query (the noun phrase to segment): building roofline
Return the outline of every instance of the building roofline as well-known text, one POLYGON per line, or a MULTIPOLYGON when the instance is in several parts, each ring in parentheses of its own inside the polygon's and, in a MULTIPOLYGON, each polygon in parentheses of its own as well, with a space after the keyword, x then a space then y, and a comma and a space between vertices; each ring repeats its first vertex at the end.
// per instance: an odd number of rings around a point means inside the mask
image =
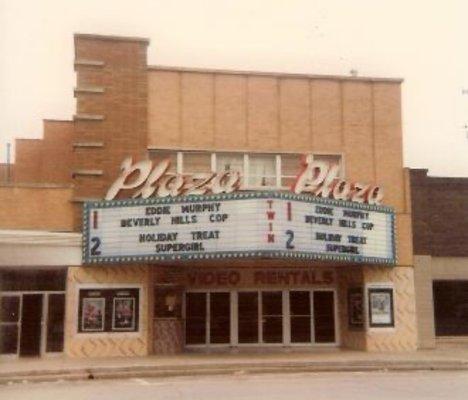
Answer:
POLYGON ((79 38, 80 39, 85 39, 102 40, 106 41, 129 42, 140 42, 146 44, 150 44, 150 38, 134 37, 127 36, 105 35, 95 34, 79 33, 75 33, 74 36, 75 39, 79 38))
POLYGON ((429 175, 429 170, 422 168, 409 168, 412 180, 413 185, 422 183, 425 184, 448 185, 459 185, 468 186, 468 177, 460 176, 447 176, 429 175))
POLYGON ((62 119, 46 118, 42 118, 43 122, 49 122, 66 123, 73 123, 74 121, 70 119, 62 119))
POLYGON ((198 68, 174 66, 150 65, 146 68, 151 71, 167 71, 201 73, 223 74, 236 75, 250 75, 270 77, 305 79, 316 79, 333 80, 354 81, 380 82, 397 83, 401 83, 405 80, 402 78, 388 78, 376 77, 356 76, 334 75, 305 74, 301 73, 273 72, 259 71, 237 70, 202 68, 198 68))
MULTIPOLYGON (((29 183, 9 182, 0 182, 0 188, 16 188, 39 189, 71 189, 75 186, 73 184, 69 184, 43 183, 29 183)), ((13 162, 11 165, 12 166, 16 165, 13 162)))
POLYGON ((40 138, 23 138, 19 137, 21 138, 14 138, 15 141, 40 141, 44 139, 40 138))

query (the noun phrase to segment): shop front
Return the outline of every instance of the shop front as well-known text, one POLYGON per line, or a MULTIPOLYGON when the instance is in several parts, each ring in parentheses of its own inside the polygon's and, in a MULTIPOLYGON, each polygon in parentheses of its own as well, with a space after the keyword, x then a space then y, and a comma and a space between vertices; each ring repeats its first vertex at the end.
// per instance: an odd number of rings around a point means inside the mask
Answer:
POLYGON ((178 283, 167 283, 167 276, 172 276, 166 267, 159 271, 159 280, 166 283, 155 283, 155 329, 154 344, 155 352, 162 353, 186 350, 191 351, 212 349, 248 349, 254 347, 309 347, 313 345, 338 345, 337 292, 335 273, 334 268, 311 268, 297 266, 292 269, 274 265, 270 267, 253 267, 245 266, 237 268, 185 267, 179 273, 178 283), (161 338, 178 338, 163 344, 161 338))
POLYGON ((62 269, 58 271, 39 271, 29 270, 18 272, 3 269, 0 273, 0 356, 43 356, 63 353, 64 332, 65 282, 66 270, 62 269))
POLYGON ((184 299, 185 323, 185 348, 221 345, 235 347, 276 345, 283 346, 321 344, 319 343, 336 344, 335 322, 336 318, 335 297, 335 289, 300 287, 293 289, 282 289, 278 288, 258 289, 256 286, 239 290, 227 289, 203 289, 186 291, 184 299))
MULTIPOLYGON (((237 173, 223 173, 218 183, 212 185, 210 194, 159 197, 111 199, 86 203, 83 215, 83 265, 80 272, 106 270, 105 275, 119 276, 122 262, 129 268, 134 264, 144 264, 148 279, 146 295, 138 287, 122 284, 98 285, 79 283, 78 301, 77 336, 92 338, 93 334, 106 337, 113 334, 139 335, 139 320, 144 319, 153 353, 176 353, 184 351, 296 347, 337 346, 341 345, 339 297, 346 297, 350 286, 343 280, 347 270, 352 269, 362 272, 362 264, 375 263, 390 271, 395 263, 394 214, 390 208, 377 204, 375 188, 362 195, 362 203, 284 191, 235 191, 231 182, 237 182, 237 173), (142 303, 148 303, 149 311, 142 312, 142 303), (338 277, 343 281, 339 288, 338 277)), ((118 195, 117 184, 126 191, 133 190, 135 181, 145 185, 139 175, 149 176, 152 170, 141 163, 132 166, 125 161, 126 168, 109 190, 108 198, 118 195), (131 173, 134 180, 127 183, 131 173)), ((326 174, 318 178, 311 171, 331 170, 323 161, 305 166, 309 174, 296 180, 304 187, 324 188, 326 174)), ((359 322, 355 327, 363 333, 363 285, 355 288, 361 296, 352 315, 359 322)), ((168 175, 168 179, 160 175, 161 182, 174 181, 168 189, 159 184, 159 191, 174 189, 179 175, 168 175)), ((393 298, 380 305, 382 315, 390 314, 393 319, 393 298)), ((359 192, 341 189, 350 197, 359 192)), ((378 308, 372 312, 373 318, 377 318, 378 308)), ((336 188, 335 197, 343 195, 336 188)), ((352 185, 343 181, 343 187, 352 185)))

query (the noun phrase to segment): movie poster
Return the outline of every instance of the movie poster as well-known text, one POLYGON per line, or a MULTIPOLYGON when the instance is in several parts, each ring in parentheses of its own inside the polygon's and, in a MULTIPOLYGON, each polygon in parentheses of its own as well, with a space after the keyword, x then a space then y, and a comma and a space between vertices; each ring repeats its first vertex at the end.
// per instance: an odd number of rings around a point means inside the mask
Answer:
POLYGON ((394 327, 393 293, 393 289, 389 288, 370 288, 368 292, 369 296, 369 317, 370 323, 368 324, 372 327, 394 327))
POLYGON ((82 299, 82 331, 89 332, 104 331, 105 302, 105 298, 91 298, 87 297, 82 299))
POLYGON ((113 300, 113 309, 112 330, 126 330, 133 331, 135 327, 135 299, 132 297, 127 297, 123 298, 115 297, 113 300))
POLYGON ((364 324, 364 308, 363 289, 358 287, 356 288, 350 288, 348 291, 348 323, 351 328, 362 328, 364 324))

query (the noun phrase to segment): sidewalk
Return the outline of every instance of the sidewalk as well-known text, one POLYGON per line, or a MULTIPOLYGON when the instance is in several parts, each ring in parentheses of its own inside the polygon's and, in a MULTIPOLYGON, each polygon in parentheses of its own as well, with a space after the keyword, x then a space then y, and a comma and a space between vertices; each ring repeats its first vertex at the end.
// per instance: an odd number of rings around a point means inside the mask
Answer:
POLYGON ((352 371, 374 371, 389 370, 398 371, 421 370, 468 370, 468 347, 463 347, 416 351, 407 353, 371 353, 338 349, 334 350, 327 349, 310 351, 281 351, 264 353, 260 352, 245 352, 233 354, 217 353, 187 353, 179 355, 120 358, 71 359, 62 357, 22 359, 14 360, 0 359, 0 385, 11 382, 38 381, 92 379, 205 375, 240 373, 352 371))

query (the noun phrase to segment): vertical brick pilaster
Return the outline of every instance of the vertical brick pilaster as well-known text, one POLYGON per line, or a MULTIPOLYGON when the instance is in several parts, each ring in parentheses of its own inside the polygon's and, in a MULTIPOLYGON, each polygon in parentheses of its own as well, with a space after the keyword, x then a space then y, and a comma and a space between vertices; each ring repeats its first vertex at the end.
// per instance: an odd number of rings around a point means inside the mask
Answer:
POLYGON ((75 92, 77 107, 75 118, 75 133, 74 142, 85 146, 75 146, 73 160, 73 172, 75 188, 75 198, 102 198, 119 171, 119 167, 124 157, 131 156, 135 159, 141 159, 146 155, 147 143, 147 109, 148 95, 147 72, 147 50, 148 40, 142 39, 77 34, 74 38, 75 42, 75 68, 77 75, 77 86, 75 92), (102 174, 87 175, 85 171, 102 171, 102 174))
POLYGON ((101 146, 91 146, 75 147, 73 160, 74 182, 76 186, 75 197, 87 197, 102 198, 111 182, 115 179, 120 163, 126 155, 141 158, 146 154, 147 142, 147 68, 146 53, 148 41, 144 39, 132 38, 120 38, 105 36, 76 34, 75 39, 75 67, 77 74, 77 87, 75 93, 77 100, 77 111, 75 117, 75 143, 88 143, 101 144, 101 146), (80 175, 81 171, 102 170, 102 175, 80 175))

